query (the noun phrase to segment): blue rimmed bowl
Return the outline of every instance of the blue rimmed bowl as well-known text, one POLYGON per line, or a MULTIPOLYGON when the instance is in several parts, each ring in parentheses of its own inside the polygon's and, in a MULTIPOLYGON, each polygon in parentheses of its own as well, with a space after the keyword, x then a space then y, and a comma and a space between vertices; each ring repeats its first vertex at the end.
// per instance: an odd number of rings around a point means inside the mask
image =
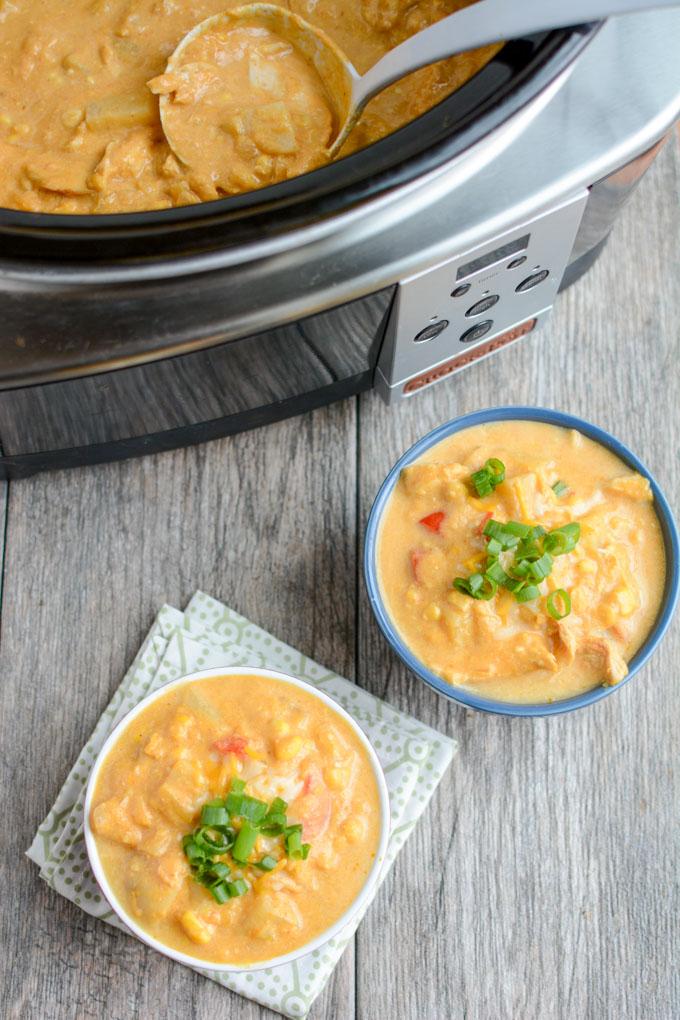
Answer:
POLYGON ((364 572, 371 608, 386 639, 396 653, 410 669, 435 691, 464 706, 487 712, 516 716, 544 716, 561 714, 592 704, 611 694, 633 678, 650 657, 665 634, 677 604, 680 584, 680 543, 677 527, 667 501, 653 476, 630 449, 609 433, 581 418, 550 409, 520 406, 491 408, 461 416, 438 427, 414 444, 394 465, 378 492, 370 513, 366 530, 364 556, 364 572), (654 624, 643 644, 629 663, 629 671, 625 679, 613 686, 600 686, 574 697, 550 703, 520 704, 479 697, 464 688, 453 686, 427 668, 411 651, 400 635, 392 621, 382 596, 378 579, 377 553, 382 516, 403 468, 415 462, 428 450, 450 435, 477 425, 510 420, 536 421, 576 430, 608 449, 627 465, 649 479, 664 541, 666 564, 665 588, 660 609, 654 624))

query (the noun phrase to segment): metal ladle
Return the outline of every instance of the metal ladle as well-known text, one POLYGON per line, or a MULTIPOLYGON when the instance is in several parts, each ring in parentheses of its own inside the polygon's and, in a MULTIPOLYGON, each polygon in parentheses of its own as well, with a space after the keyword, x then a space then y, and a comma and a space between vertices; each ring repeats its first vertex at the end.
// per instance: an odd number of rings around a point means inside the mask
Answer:
POLYGON ((223 19, 231 25, 242 19, 257 19, 291 43, 315 68, 326 85, 328 97, 334 109, 335 130, 328 148, 329 159, 337 154, 368 102, 387 87, 415 70, 459 53, 494 43, 535 33, 600 20, 609 16, 680 5, 680 0, 479 0, 472 4, 442 19, 408 39, 390 51, 361 76, 340 48, 323 32, 286 8, 266 3, 254 3, 236 8, 202 22, 183 38, 167 65, 169 71, 188 43, 223 19))

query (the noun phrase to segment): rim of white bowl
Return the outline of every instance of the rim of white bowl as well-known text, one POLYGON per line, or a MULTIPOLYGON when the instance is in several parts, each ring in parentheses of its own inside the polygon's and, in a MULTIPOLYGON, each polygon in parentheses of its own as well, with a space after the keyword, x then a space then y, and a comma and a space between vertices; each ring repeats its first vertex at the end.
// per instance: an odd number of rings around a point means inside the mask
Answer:
POLYGON ((206 669, 190 673, 168 682, 144 698, 121 719, 111 732, 97 755, 87 785, 84 806, 84 834, 89 861, 98 884, 109 905, 119 918, 141 941, 177 962, 199 969, 229 972, 256 971, 293 962, 324 945, 337 935, 358 915, 366 908, 377 886, 385 860, 390 830, 391 815, 388 790, 383 770, 374 748, 357 722, 337 701, 308 682, 281 671, 265 668, 244 666, 206 669), (126 911, 111 888, 101 863, 95 837, 90 825, 92 802, 100 771, 109 753, 129 724, 152 703, 174 688, 211 678, 229 678, 239 676, 260 676, 303 689, 329 707, 348 723, 366 751, 374 773, 380 800, 380 836, 374 861, 364 883, 355 899, 337 921, 317 937, 291 952, 252 963, 228 963, 221 961, 210 961, 175 950, 157 939, 141 927, 126 911))

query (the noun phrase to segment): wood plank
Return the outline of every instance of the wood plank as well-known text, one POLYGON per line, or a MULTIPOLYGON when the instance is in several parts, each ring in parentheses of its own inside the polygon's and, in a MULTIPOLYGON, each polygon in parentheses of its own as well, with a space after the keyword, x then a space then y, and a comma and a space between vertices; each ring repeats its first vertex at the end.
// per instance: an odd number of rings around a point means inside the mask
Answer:
MULTIPOLYGON (((45 887, 23 852, 163 601, 181 606, 199 586, 345 675, 354 675, 356 401, 349 401, 271 427, 198 447, 125 463, 37 477, 11 486, 0 677, 0 785, 6 849, 0 857, 0 882, 6 897, 0 920, 5 972, 4 1000, 11 1018, 57 1017, 61 1020, 127 1020, 131 1017, 208 1020, 216 1016, 245 1020, 273 1016, 89 917, 45 887)), ((354 957, 349 946, 319 1007, 319 1013, 346 1018, 354 1015, 354 957)))
MULTIPOLYGON (((680 939, 680 897, 678 880, 680 777, 677 768, 680 703, 676 692, 680 642, 678 620, 650 665, 628 686, 591 710, 548 720, 509 720, 455 708, 414 679, 387 649, 361 592, 359 681, 399 707, 457 737, 461 750, 425 821, 414 834, 357 935, 357 1001, 359 1017, 497 1020, 640 1018, 661 1020, 680 1015, 677 949, 680 939)), ((560 299, 550 326, 540 335, 389 411, 371 393, 360 404, 360 524, 364 525, 374 494, 392 462, 417 438, 454 415, 499 403, 545 404, 580 414, 611 429, 641 454, 677 507, 680 495, 676 434, 680 425, 680 207, 680 145, 675 137, 624 212, 598 265, 560 299)))

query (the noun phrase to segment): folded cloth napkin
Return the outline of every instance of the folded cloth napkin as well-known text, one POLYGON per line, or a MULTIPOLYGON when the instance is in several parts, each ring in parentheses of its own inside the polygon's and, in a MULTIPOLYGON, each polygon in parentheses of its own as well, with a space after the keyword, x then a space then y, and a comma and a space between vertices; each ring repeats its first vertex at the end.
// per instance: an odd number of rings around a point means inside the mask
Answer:
MULTIPOLYGON (((166 605, 161 609, 135 659, 68 776, 51 811, 40 826, 27 855, 40 867, 40 875, 50 886, 89 913, 127 931, 107 904, 90 870, 83 837, 83 807, 86 785, 95 757, 114 725, 149 692, 180 676, 204 668, 241 666, 270 667, 309 681, 340 703, 359 722, 375 749, 383 767, 389 791, 392 817, 389 845, 381 882, 430 799, 456 751, 455 742, 396 710, 344 678, 329 671, 206 594, 197 591, 184 613, 166 605)), ((255 972, 223 973, 195 968, 199 973, 290 1018, 304 1017, 325 985, 361 918, 355 918, 338 936, 296 962, 255 972)))

